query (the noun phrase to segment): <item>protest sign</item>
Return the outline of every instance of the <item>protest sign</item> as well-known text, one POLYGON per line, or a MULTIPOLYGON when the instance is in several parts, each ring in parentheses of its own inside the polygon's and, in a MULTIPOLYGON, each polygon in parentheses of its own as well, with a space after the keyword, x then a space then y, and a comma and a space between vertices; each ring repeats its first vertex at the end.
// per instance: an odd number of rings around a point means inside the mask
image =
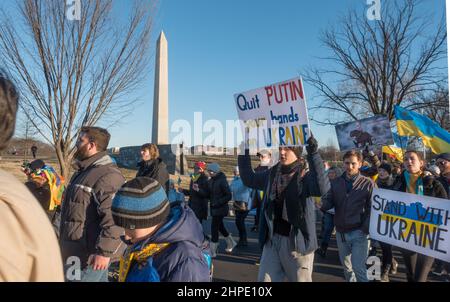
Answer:
POLYGON ((386 116, 375 116, 370 118, 364 119, 358 121, 337 125, 335 127, 339 145, 341 151, 347 151, 353 149, 362 149, 367 146, 369 147, 389 145, 393 145, 393 140, 389 121, 386 116))
POLYGON ((374 188, 372 196, 370 224, 370 237, 375 240, 383 242, 448 262, 450 262, 450 235, 449 231, 450 225, 450 204, 449 200, 376 188, 374 188))
POLYGON ((235 94, 234 99, 244 134, 247 128, 249 132, 250 144, 259 148, 272 148, 280 146, 301 146, 305 144, 310 135, 309 123, 307 109, 302 80, 301 78, 296 78, 290 80, 270 85, 264 87, 241 93, 235 94))

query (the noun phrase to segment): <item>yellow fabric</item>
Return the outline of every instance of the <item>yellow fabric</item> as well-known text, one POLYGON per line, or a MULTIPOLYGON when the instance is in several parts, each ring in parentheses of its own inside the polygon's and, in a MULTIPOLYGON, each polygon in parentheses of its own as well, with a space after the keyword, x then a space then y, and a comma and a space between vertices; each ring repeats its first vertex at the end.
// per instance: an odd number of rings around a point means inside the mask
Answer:
POLYGON ((403 150, 400 148, 399 148, 392 146, 383 146, 382 148, 382 152, 389 155, 393 155, 399 162, 403 162, 403 150))
POLYGON ((416 185, 418 180, 422 173, 420 172, 415 174, 410 173, 410 177, 409 186, 407 188, 407 193, 417 194, 416 193, 416 185))
POLYGON ((147 245, 143 250, 131 252, 132 247, 127 248, 124 254, 120 259, 119 274, 119 282, 125 282, 127 276, 133 261, 142 262, 148 258, 159 252, 165 248, 170 244, 168 243, 156 244, 152 243, 147 245))
POLYGON ((442 139, 436 136, 431 137, 423 134, 423 133, 412 120, 397 120, 397 124, 398 134, 401 136, 418 136, 422 138, 424 144, 431 149, 433 153, 438 154, 443 153, 450 152, 450 144, 442 139))

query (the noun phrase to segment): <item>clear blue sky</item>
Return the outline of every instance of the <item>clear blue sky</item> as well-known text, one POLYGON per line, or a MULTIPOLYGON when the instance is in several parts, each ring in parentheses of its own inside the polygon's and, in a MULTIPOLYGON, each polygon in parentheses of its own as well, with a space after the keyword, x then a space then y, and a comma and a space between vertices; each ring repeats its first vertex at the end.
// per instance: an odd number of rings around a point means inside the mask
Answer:
MULTIPOLYGON (((320 66, 325 63, 317 58, 328 54, 319 41, 319 35, 322 30, 334 25, 340 16, 352 7, 368 7, 365 0, 276 0, 159 0, 158 11, 155 16, 152 44, 154 50, 160 30, 164 31, 168 40, 169 52, 169 124, 178 119, 183 119, 193 122, 194 111, 203 112, 203 120, 216 119, 223 122, 238 119, 233 98, 234 93, 245 91, 298 76, 302 69, 309 65, 320 66)), ((142 90, 136 92, 141 101, 134 109, 132 114, 110 130, 113 135, 109 146, 120 146, 139 145, 151 140, 154 66, 148 73, 146 84, 142 90)), ((312 122, 311 129, 321 144, 325 144, 329 138, 336 142, 334 127, 320 127, 312 122)), ((435 10, 439 17, 445 5, 445 0, 424 0, 423 8, 428 12, 435 10)), ((123 17, 129 2, 124 0, 115 0, 116 7, 115 12, 123 17)), ((305 94, 310 107, 316 100, 312 97, 317 93, 309 86, 305 84, 305 94)))

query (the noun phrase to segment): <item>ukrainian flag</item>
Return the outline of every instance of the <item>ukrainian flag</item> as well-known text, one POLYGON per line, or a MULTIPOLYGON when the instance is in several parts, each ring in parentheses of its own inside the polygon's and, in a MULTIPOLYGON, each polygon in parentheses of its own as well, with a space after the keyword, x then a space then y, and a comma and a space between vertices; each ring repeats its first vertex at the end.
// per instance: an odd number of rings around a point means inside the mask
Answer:
POLYGON ((394 109, 395 116, 397 123, 398 134, 401 136, 418 136, 422 138, 424 145, 428 146, 435 154, 450 152, 450 133, 439 126, 426 116, 407 110, 397 105, 396 105, 394 109))
POLYGON ((391 156, 392 157, 394 157, 397 161, 402 162, 403 162, 403 151, 402 149, 395 146, 383 146, 382 148, 382 152, 391 156))

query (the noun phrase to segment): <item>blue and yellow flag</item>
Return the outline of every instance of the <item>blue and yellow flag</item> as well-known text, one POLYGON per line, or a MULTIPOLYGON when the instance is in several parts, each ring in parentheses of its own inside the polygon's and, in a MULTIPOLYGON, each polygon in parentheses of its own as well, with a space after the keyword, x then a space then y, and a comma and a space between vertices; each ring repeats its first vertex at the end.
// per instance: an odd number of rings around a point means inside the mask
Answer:
POLYGON ((403 108, 397 105, 395 108, 395 117, 397 122, 398 134, 401 136, 418 136, 422 138, 424 145, 428 146, 435 154, 450 152, 450 133, 444 129, 427 117, 412 111, 403 108))

